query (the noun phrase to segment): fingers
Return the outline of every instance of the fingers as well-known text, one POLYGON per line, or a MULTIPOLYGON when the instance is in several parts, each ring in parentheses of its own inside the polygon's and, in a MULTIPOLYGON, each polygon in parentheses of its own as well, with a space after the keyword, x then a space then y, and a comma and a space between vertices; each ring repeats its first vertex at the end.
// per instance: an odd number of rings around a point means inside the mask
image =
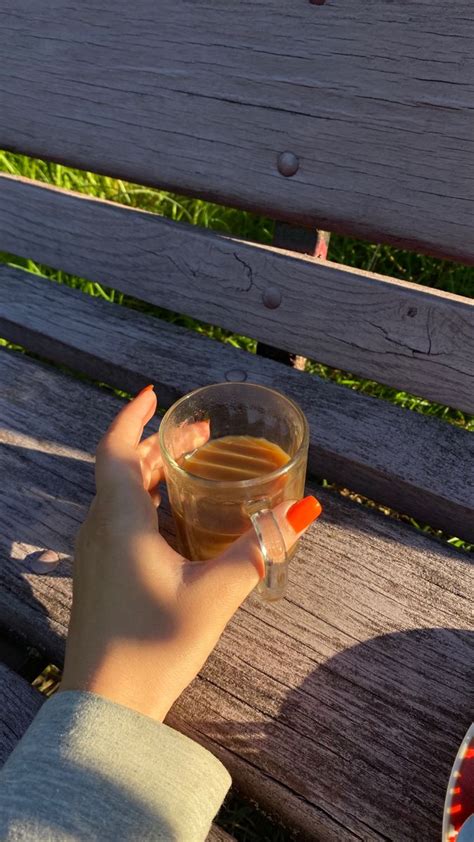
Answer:
MULTIPOLYGON (((164 478, 163 463, 161 452, 158 432, 140 443, 138 447, 138 453, 141 461, 144 487, 151 492, 164 478)), ((210 428, 208 420, 184 425, 181 429, 176 430, 173 439, 173 449, 175 458, 192 451, 201 446, 209 440, 210 428)))
POLYGON ((154 489, 150 490, 150 496, 153 503, 156 508, 158 508, 161 504, 161 495, 158 489, 154 488, 154 489))
POLYGON ((138 447, 138 454, 141 463, 144 488, 151 492, 164 478, 163 462, 159 442, 159 433, 157 432, 141 442, 138 447))
POLYGON ((141 469, 137 449, 145 426, 153 415, 156 409, 157 399, 152 387, 147 387, 133 400, 124 406, 114 420, 99 444, 96 455, 96 480, 98 489, 102 485, 128 478, 141 479, 141 469))
POLYGON ((174 440, 174 454, 175 458, 180 455, 190 453, 199 447, 203 446, 209 439, 210 435, 210 422, 206 420, 197 422, 185 424, 177 431, 174 440))
MULTIPOLYGON (((211 587, 221 600, 226 596, 225 603, 231 615, 257 584, 264 574, 264 564, 258 540, 253 528, 251 528, 218 558, 203 565, 201 575, 204 583, 211 587)), ((295 503, 287 502, 278 505, 273 511, 288 552, 296 542, 320 515, 322 511, 321 503, 313 497, 308 497, 295 503)))
POLYGON ((104 438, 110 446, 127 446, 133 448, 137 447, 142 437, 144 428, 155 412, 157 403, 157 398, 152 385, 142 390, 135 398, 123 407, 112 423, 104 438))

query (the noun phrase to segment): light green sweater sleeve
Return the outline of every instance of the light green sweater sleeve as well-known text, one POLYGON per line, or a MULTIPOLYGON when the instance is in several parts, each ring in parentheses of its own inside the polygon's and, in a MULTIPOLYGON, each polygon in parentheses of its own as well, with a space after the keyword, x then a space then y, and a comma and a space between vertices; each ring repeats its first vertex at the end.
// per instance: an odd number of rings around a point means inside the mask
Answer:
POLYGON ((0 773, 0 842, 54 842, 66 842, 166 840, 197 842, 206 838, 213 818, 220 806, 230 785, 230 777, 221 763, 202 747, 167 726, 93 694, 68 691, 57 695, 45 703, 0 773))

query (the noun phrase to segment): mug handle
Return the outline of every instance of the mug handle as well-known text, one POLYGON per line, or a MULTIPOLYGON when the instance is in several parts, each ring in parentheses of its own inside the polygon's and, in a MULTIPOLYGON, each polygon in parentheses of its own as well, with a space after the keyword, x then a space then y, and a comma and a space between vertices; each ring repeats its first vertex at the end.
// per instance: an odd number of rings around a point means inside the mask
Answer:
POLYGON ((280 599, 285 595, 288 579, 288 556, 284 539, 277 521, 271 509, 267 505, 263 507, 248 513, 257 537, 264 563, 264 576, 256 588, 258 594, 264 601, 275 601, 280 599))

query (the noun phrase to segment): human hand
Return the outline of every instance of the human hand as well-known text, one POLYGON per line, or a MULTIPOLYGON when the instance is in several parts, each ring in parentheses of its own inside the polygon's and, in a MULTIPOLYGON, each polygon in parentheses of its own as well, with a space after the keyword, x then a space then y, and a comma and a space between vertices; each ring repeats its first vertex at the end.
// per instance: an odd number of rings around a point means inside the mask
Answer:
MULTIPOLYGON (((164 477, 157 433, 141 442, 144 427, 156 411, 156 397, 150 386, 121 410, 99 445, 96 460, 96 495, 77 539, 74 566, 73 603, 61 690, 89 690, 161 721, 180 694, 199 672, 233 614, 258 582, 263 572, 263 562, 255 534, 252 528, 216 559, 203 563, 191 563, 171 548, 159 532, 156 505, 159 501, 158 484, 164 477)), ((319 503, 312 497, 298 503, 285 502, 274 510, 288 550, 322 510, 319 503)), ((207 440, 207 430, 196 424, 196 445, 207 440)))

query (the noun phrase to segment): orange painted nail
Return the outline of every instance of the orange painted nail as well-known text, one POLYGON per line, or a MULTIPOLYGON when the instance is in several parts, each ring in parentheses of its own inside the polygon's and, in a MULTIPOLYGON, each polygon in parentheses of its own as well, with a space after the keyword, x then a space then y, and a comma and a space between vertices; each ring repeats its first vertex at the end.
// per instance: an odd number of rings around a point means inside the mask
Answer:
POLYGON ((144 393, 146 392, 154 389, 154 384, 149 384, 139 392, 136 396, 137 397, 138 397, 144 393))
POLYGON ((291 526, 296 533, 302 532, 314 521, 319 517, 322 511, 322 507, 319 501, 313 496, 309 496, 292 505, 288 511, 286 517, 291 526))

